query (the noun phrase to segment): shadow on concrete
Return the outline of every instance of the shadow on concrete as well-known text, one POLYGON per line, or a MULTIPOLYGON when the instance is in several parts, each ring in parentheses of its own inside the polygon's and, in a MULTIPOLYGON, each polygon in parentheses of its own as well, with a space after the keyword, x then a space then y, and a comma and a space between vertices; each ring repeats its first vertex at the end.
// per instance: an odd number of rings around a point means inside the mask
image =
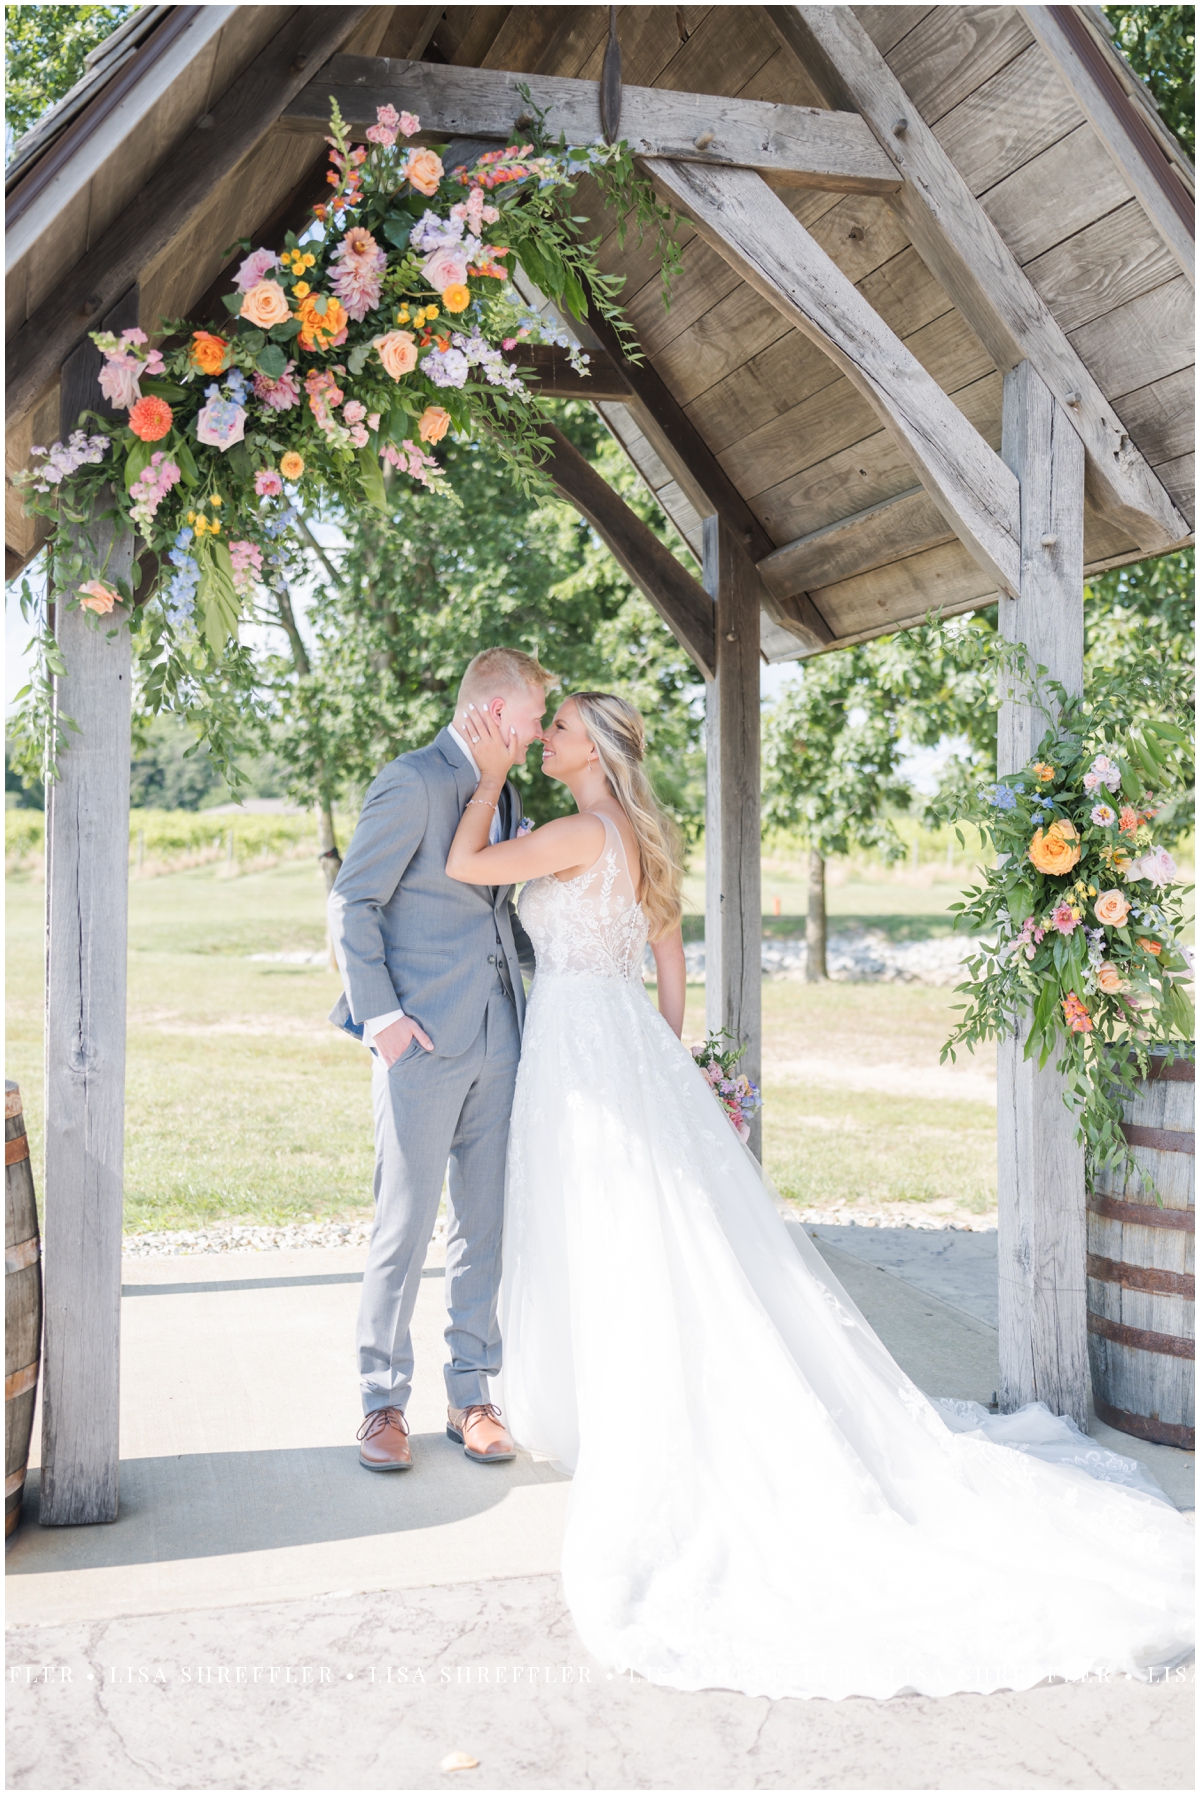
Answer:
POLYGON ((18 1575, 185 1560, 446 1527, 497 1507, 510 1492, 525 1485, 570 1481, 549 1464, 521 1454, 511 1462, 484 1466, 470 1463, 444 1433, 413 1434, 413 1469, 399 1473, 371 1473, 359 1466, 356 1445, 123 1459, 120 1468, 120 1514, 113 1525, 42 1529, 36 1524, 40 1473, 32 1469, 26 1487, 22 1524, 7 1553, 7 1572, 18 1575))
MULTIPOLYGON (((284 1277, 252 1279, 208 1280, 189 1283, 174 1282, 159 1284, 122 1284, 121 1297, 168 1296, 183 1294, 215 1294, 253 1290, 355 1284, 362 1283, 362 1272, 347 1272, 284 1277)), ((421 1274, 422 1279, 444 1278, 444 1266, 425 1267, 421 1274)))

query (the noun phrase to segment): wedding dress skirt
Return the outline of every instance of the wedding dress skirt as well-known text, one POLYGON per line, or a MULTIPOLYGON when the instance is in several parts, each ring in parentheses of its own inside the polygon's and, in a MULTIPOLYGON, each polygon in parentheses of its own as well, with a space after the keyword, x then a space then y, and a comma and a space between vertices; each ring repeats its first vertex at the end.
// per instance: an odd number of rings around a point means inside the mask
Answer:
POLYGON ((608 822, 609 842, 597 866, 571 882, 539 878, 524 889, 519 912, 538 952, 510 1134, 501 1305, 504 1410, 516 1440, 572 1471, 562 1566, 565 1593, 582 1641, 604 1666, 685 1690, 720 1687, 763 1696, 842 1697, 1026 1688, 1049 1676, 1146 1675, 1186 1660, 1194 1639, 1189 1588, 1193 1529, 1131 1462, 1099 1449, 1040 1405, 995 1419, 974 1404, 933 1405, 894 1361, 801 1230, 790 1231, 691 1057, 659 1015, 640 982, 646 923, 633 897, 618 833, 608 822))

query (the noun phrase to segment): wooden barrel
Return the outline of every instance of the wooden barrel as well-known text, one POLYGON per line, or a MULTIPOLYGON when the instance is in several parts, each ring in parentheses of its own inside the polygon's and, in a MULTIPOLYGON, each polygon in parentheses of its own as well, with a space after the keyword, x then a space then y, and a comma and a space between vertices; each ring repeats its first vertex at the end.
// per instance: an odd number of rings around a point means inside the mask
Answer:
POLYGON ((1087 1268, 1089 1357, 1096 1414, 1109 1425, 1147 1441, 1195 1450, 1194 1400, 1195 1366, 1194 1291, 1195 1191, 1194 1104, 1195 1070, 1192 1047, 1168 1066, 1159 1054, 1152 1056, 1151 1073, 1124 1107, 1123 1129, 1137 1163, 1150 1174, 1163 1206, 1134 1179, 1129 1189, 1119 1174, 1096 1174, 1087 1199, 1087 1268))
POLYGON ((19 1086, 6 1080, 6 1441, 5 1534, 11 1534, 20 1518, 39 1373, 42 1312, 40 1245, 37 1209, 19 1086))

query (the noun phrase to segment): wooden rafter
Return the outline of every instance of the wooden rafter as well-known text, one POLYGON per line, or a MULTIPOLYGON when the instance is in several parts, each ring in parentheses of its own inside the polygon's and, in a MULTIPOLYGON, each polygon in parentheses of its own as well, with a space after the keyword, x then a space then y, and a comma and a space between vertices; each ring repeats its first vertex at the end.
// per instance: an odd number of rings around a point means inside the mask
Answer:
POLYGON ((268 133, 281 110, 309 78, 308 69, 323 62, 351 33, 370 9, 364 6, 299 8, 170 157, 159 166, 134 201, 7 344, 6 418, 20 417, 89 329, 169 248, 211 203, 214 189, 268 133))
MULTIPOLYGON (((634 153, 723 165, 753 166, 783 183, 841 191, 890 192, 899 184, 896 170, 856 114, 629 86, 622 92, 621 133, 634 153)), ((532 99, 544 111, 548 136, 575 144, 592 144, 599 134, 599 87, 597 82, 342 54, 292 98, 279 117, 280 129, 320 135, 328 129, 330 102, 335 99, 355 138, 376 122, 376 108, 388 103, 419 115, 423 128, 416 141, 437 142, 454 135, 506 141, 530 108, 518 89, 533 81, 532 99)))
POLYGON ((1161 551, 1189 538, 1188 524, 1126 432, 1114 410, 947 154, 849 7, 840 6, 769 6, 764 9, 782 43, 795 53, 832 105, 857 107, 905 179, 891 200, 915 248, 1004 372, 1028 358, 1067 412, 1086 450, 1089 492, 1095 508, 1118 524, 1147 552, 1161 551))
POLYGON ((870 403, 895 438, 952 531, 1002 590, 1019 590, 1019 497, 1016 478, 863 296, 758 175, 747 169, 710 169, 682 163, 654 162, 648 164, 658 187, 738 273, 828 355, 870 403))
POLYGON ((539 433, 550 438, 553 448, 543 467, 563 497, 581 512, 692 658, 705 679, 713 679, 716 664, 714 606, 706 591, 555 425, 540 422, 539 433))

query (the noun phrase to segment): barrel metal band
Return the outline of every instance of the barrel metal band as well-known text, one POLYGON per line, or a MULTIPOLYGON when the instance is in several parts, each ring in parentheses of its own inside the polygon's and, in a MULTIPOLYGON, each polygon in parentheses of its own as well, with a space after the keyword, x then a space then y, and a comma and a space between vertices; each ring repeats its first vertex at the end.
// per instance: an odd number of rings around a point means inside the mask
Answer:
POLYGON ((23 1133, 5 1141, 5 1159, 6 1167, 11 1166, 29 1158, 28 1136, 23 1133))
POLYGON ((1189 1300, 1195 1301, 1195 1282, 1193 1274, 1175 1272, 1155 1267, 1138 1266, 1088 1253, 1086 1263, 1087 1277, 1119 1285, 1124 1288, 1185 1297, 1189 1300))
POLYGON ((6 1250, 5 1255, 5 1268, 6 1274, 16 1273, 37 1263, 40 1255, 40 1238, 36 1235, 6 1250))
POLYGON ((36 1386, 39 1369, 39 1361, 35 1360, 30 1364, 6 1377, 5 1392, 6 1402, 25 1394, 36 1386))
POLYGON ((1189 1451, 1195 1451, 1195 1428, 1181 1423, 1164 1422, 1153 1417, 1147 1418, 1110 1405, 1094 1397, 1094 1405, 1097 1417, 1108 1425, 1139 1438, 1155 1443, 1171 1445, 1189 1451))
POLYGON ((1195 1359, 1195 1340, 1133 1327, 1088 1312, 1087 1331, 1124 1346, 1162 1355, 1191 1360, 1195 1359))
POLYGON ((6 1499, 23 1488, 27 1473, 27 1466, 23 1466, 6 1477, 4 1489, 6 1499))
POLYGON ((1126 1224, 1191 1232, 1195 1232, 1195 1213, 1193 1209, 1175 1209, 1149 1204, 1132 1203, 1124 1199, 1092 1192, 1088 1194, 1087 1207, 1091 1213, 1126 1224))
POLYGON ((1122 1131, 1130 1146, 1168 1152, 1176 1152, 1195 1156, 1195 1132, 1165 1129, 1129 1123, 1121 1123, 1122 1131))

